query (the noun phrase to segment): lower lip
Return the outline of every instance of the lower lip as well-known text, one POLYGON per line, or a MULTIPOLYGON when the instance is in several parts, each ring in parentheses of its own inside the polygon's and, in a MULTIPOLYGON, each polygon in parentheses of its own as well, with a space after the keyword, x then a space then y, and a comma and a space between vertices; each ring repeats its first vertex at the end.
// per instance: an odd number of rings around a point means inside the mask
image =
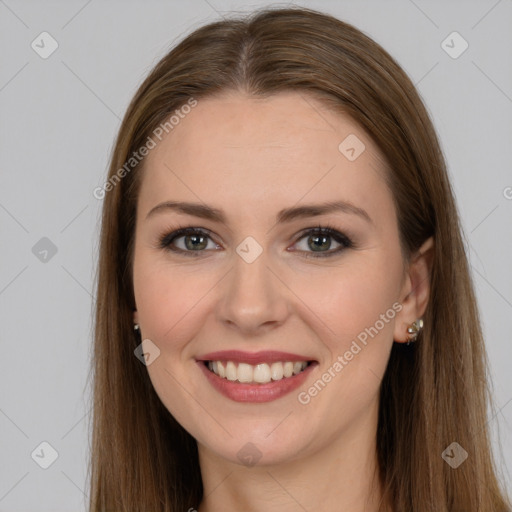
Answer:
POLYGON ((243 384, 236 381, 230 381, 217 375, 208 369, 203 361, 197 361, 199 365, 206 377, 215 389, 228 398, 234 401, 241 402, 249 402, 256 403, 269 402, 280 398, 291 392, 301 386, 309 374, 312 369, 317 363, 311 363, 302 371, 298 374, 291 377, 263 384, 243 384))

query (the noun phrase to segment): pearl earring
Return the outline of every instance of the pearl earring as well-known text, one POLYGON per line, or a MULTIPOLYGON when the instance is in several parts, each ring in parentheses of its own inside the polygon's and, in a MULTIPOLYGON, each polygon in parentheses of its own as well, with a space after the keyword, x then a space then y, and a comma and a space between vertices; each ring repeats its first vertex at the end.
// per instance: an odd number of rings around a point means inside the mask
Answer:
POLYGON ((410 345, 411 342, 415 342, 417 339, 419 333, 422 329, 424 324, 423 325, 423 320, 420 318, 412 323, 407 329, 408 337, 407 345, 410 345))

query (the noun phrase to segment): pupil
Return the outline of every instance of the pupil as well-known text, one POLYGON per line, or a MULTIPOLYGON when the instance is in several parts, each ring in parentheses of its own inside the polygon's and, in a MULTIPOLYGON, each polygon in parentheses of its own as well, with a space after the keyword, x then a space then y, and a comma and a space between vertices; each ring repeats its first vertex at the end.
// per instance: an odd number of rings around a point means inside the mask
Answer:
MULTIPOLYGON (((323 235, 319 236, 315 236, 309 237, 314 240, 314 247, 321 247, 322 243, 325 243, 329 237, 325 236, 326 235, 323 235), (317 244, 318 239, 323 241, 319 244, 317 244)), ((330 243, 327 243, 327 250, 330 246, 330 243)))
POLYGON ((190 243, 191 244, 187 243, 187 247, 190 249, 191 248, 193 249, 199 247, 201 244, 201 242, 197 240, 204 240, 205 237, 204 237, 200 235, 189 235, 186 239, 187 241, 194 240, 190 243))

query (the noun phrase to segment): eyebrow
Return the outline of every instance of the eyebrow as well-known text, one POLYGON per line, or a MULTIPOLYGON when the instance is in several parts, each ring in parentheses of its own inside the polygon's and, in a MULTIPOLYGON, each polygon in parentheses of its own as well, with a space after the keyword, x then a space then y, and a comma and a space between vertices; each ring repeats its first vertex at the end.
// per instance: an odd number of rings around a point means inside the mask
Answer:
MULTIPOLYGON (((333 201, 320 204, 312 204, 288 208, 279 211, 276 217, 276 223, 285 223, 297 219, 313 217, 335 212, 339 212, 356 215, 368 222, 374 224, 368 213, 363 209, 354 205, 347 201, 333 201)), ((157 205, 150 210, 146 217, 146 220, 157 213, 171 210, 180 213, 198 217, 227 225, 226 216, 222 210, 204 204, 198 203, 171 201, 167 201, 157 205)))

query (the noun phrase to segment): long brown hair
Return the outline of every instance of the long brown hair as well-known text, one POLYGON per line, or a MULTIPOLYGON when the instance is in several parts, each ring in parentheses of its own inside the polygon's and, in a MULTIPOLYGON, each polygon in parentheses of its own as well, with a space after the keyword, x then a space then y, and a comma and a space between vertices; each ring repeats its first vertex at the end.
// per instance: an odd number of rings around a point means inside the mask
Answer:
POLYGON ((231 90, 241 90, 256 96, 267 96, 282 90, 315 95, 334 110, 352 116, 376 142, 389 166, 388 179, 396 207, 403 253, 407 258, 431 235, 435 241, 430 300, 424 318, 425 326, 416 343, 409 347, 394 343, 381 388, 377 446, 380 477, 386 498, 396 512, 510 512, 510 503, 500 486, 490 443, 486 410, 493 410, 490 377, 476 301, 456 206, 438 140, 429 116, 413 84, 395 60, 375 42, 351 25, 308 8, 264 9, 246 16, 211 23, 194 31, 160 60, 139 88, 127 110, 113 150, 107 185, 101 192, 104 199, 97 284, 97 305, 92 367, 93 397, 90 497, 90 511, 182 511, 199 506, 203 492, 195 440, 174 420, 154 391, 144 365, 133 355, 138 342, 133 333, 132 259, 137 197, 144 160, 127 168, 126 163, 145 145, 155 129, 188 101, 231 90), (467 460, 454 470, 440 455, 454 441, 469 454, 467 460))

